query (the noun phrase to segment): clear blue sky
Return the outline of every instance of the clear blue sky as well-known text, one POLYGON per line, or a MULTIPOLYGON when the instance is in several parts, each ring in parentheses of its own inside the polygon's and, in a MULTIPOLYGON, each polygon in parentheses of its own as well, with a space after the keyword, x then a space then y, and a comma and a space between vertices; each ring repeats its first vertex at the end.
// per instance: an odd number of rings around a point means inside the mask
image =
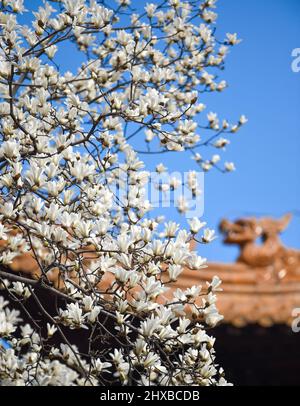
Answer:
MULTIPOLYGON (((218 5, 219 20, 218 25, 218 33, 237 32, 243 40, 228 56, 224 77, 229 82, 229 88, 220 95, 212 94, 207 104, 212 111, 216 111, 233 122, 239 113, 244 113, 249 119, 247 125, 237 134, 231 137, 232 142, 224 155, 224 159, 235 161, 237 168, 236 172, 225 175, 214 171, 205 175, 205 209, 203 218, 208 222, 209 226, 217 228, 219 220, 224 216, 233 219, 240 216, 257 214, 279 216, 288 211, 300 209, 300 75, 291 71, 291 50, 300 47, 300 0, 219 0, 218 5)), ((207 256, 209 260, 226 261, 233 261, 237 254, 237 248, 223 245, 221 236, 215 242, 199 249, 200 254, 207 256)), ((290 226, 283 236, 283 240, 287 245, 300 248, 300 217, 294 217, 290 226)), ((178 155, 174 164, 174 156, 170 157, 168 165, 169 169, 178 167, 187 168, 191 163, 187 160, 181 160, 178 155)))
MULTIPOLYGON (((227 150, 228 157, 236 163, 237 171, 221 179, 222 174, 214 173, 206 176, 205 205, 205 217, 211 225, 216 226, 221 216, 233 217, 258 213, 279 216, 286 211, 300 209, 300 73, 296 74, 291 69, 291 50, 300 47, 300 0, 220 0, 218 9, 219 13, 219 27, 223 30, 228 30, 238 32, 243 41, 229 56, 225 75, 229 83, 229 89, 213 100, 218 110, 232 118, 240 110, 249 118, 249 122, 236 137, 227 150)), ((222 247, 221 242, 216 242, 206 250, 209 258, 228 261, 234 258, 236 251, 228 247, 222 247)), ((283 238, 287 245, 300 247, 300 218, 296 216, 283 238)))
MULTIPOLYGON (((243 41, 230 52, 223 75, 230 87, 221 94, 212 94, 204 100, 210 110, 219 112, 220 116, 234 122, 239 114, 245 114, 250 120, 239 134, 231 136, 231 143, 223 156, 225 160, 234 161, 237 167, 236 172, 224 175, 218 172, 213 171, 205 175, 205 209, 203 218, 212 227, 216 229, 222 216, 232 219, 240 216, 257 214, 279 216, 290 210, 300 210, 300 72, 297 74, 291 71, 291 53, 293 48, 300 48, 300 0, 219 0, 217 10, 219 14, 218 27, 219 38, 225 32, 236 32, 243 41)), ((207 256, 209 260, 226 261, 233 261, 237 254, 237 247, 223 246, 221 235, 214 243, 199 247, 199 254, 207 256)), ((290 226, 283 236, 283 240, 287 245, 300 248, 300 217, 295 216, 290 226)), ((170 154, 167 160, 169 170, 179 169, 186 170, 192 165, 186 156, 170 154)), ((176 215, 172 209, 169 214, 174 218, 176 215)))
MULTIPOLYGON (((236 173, 224 175, 214 171, 205 175, 205 209, 203 218, 212 228, 216 228, 220 219, 224 217, 235 218, 241 216, 259 214, 277 216, 291 210, 300 210, 300 158, 300 73, 293 73, 291 67, 292 58, 291 53, 294 48, 300 48, 300 0, 219 0, 217 11, 219 15, 218 28, 218 36, 222 37, 226 32, 237 32, 243 42, 233 49, 228 57, 225 71, 222 75, 230 86, 223 94, 213 94, 203 100, 210 110, 219 112, 220 116, 233 122, 243 113, 249 118, 248 124, 237 134, 231 137, 232 141, 224 156, 224 160, 234 161, 237 167, 236 173)), ((224 247, 220 238, 208 246, 199 248, 199 253, 210 260, 225 261, 233 261, 237 251, 234 247, 224 247)), ((163 157, 170 171, 196 169, 186 154, 171 154, 163 157)), ((300 248, 300 217, 294 217, 292 224, 282 238, 288 245, 300 248)), ((69 66, 73 67, 79 62, 74 49, 64 49, 64 54, 60 61, 63 69, 69 66)), ((185 223, 171 208, 167 214, 169 218, 185 223)), ((26 1, 26 6, 31 8, 41 4, 40 0, 26 1)), ((144 157, 146 162, 153 165, 153 158, 144 157)), ((139 6, 147 2, 138 0, 139 6)), ((160 161, 161 157, 154 160, 160 161)))

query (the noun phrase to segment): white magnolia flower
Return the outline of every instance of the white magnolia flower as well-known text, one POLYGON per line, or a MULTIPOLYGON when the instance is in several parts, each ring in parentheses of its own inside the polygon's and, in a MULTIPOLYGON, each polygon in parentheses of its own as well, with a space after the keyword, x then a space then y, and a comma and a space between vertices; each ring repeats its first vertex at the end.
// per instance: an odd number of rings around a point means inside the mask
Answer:
POLYGON ((196 269, 197 270, 202 269, 207 267, 207 259, 197 255, 193 256, 190 257, 189 261, 189 265, 192 269, 196 269))
POLYGON ((218 311, 215 306, 216 305, 212 305, 207 308, 206 308, 204 312, 205 318, 205 322, 211 327, 215 327, 224 317, 218 313, 218 311))
POLYGON ((175 237, 177 232, 179 228, 179 224, 178 224, 174 222, 168 222, 170 223, 165 223, 165 228, 164 235, 169 238, 175 237))
POLYGON ((156 168, 156 172, 161 173, 162 173, 167 171, 167 168, 162 164, 164 163, 161 163, 157 165, 156 168))
POLYGON ((179 265, 170 265, 168 268, 168 273, 171 281, 177 281, 178 276, 182 273, 183 270, 181 266, 179 265))
POLYGON ((97 319, 97 318, 101 311, 101 307, 97 306, 96 306, 89 312, 88 316, 88 320, 92 323, 95 323, 97 319))
POLYGON ((0 239, 3 240, 7 240, 8 236, 7 238, 7 232, 9 231, 4 225, 0 223, 0 239))
POLYGON ((160 320, 152 316, 151 318, 146 320, 141 323, 141 326, 139 330, 141 335, 145 337, 149 337, 153 335, 160 327, 161 325, 160 320))
POLYGON ((109 362, 103 362, 98 358, 95 360, 93 360, 93 368, 96 373, 99 374, 103 373, 108 371, 108 367, 109 368, 113 365, 109 362))
POLYGON ((190 227, 191 231, 193 234, 197 234, 200 230, 201 228, 205 227, 207 223, 206 222, 202 222, 196 217, 195 217, 190 220, 188 220, 190 227))
POLYGON ((184 196, 179 196, 178 200, 177 201, 177 206, 179 213, 183 214, 187 212, 189 207, 188 203, 184 196))
POLYGON ((237 33, 232 33, 234 34, 228 33, 227 32, 226 36, 229 44, 231 45, 235 45, 241 42, 241 40, 237 38, 237 33))
POLYGON ((48 337, 52 337, 56 332, 57 331, 57 327, 54 325, 50 325, 48 322, 47 324, 47 331, 48 337))
POLYGON ((56 45, 53 45, 51 46, 47 48, 46 47, 46 52, 47 56, 51 59, 53 59, 54 56, 58 49, 56 45))
POLYGON ((230 141, 227 139, 221 137, 221 138, 218 139, 214 144, 215 147, 218 148, 225 148, 226 146, 226 145, 230 144, 230 141))
POLYGON ((216 154, 214 154, 211 159, 211 161, 214 165, 218 163, 221 159, 220 155, 216 154))
POLYGON ((196 162, 200 162, 202 160, 202 156, 198 153, 195 153, 194 157, 193 155, 193 158, 196 162))
POLYGON ((0 148, 0 157, 3 156, 8 159, 14 160, 20 157, 20 145, 17 141, 13 140, 9 140, 3 142, 0 148))
POLYGON ((222 291, 222 288, 221 290, 220 286, 222 282, 218 276, 214 276, 212 282, 210 283, 208 283, 208 288, 213 292, 222 291))
POLYGON ((145 11, 146 11, 149 18, 153 17, 157 7, 157 5, 153 3, 148 4, 148 2, 145 7, 145 11))
POLYGON ((12 283, 12 287, 11 291, 13 292, 18 296, 22 297, 26 299, 29 297, 30 297, 31 293, 28 287, 23 283, 18 281, 19 282, 14 282, 12 283))
POLYGON ((67 308, 65 311, 61 311, 60 317, 65 324, 69 326, 70 326, 71 329, 78 328, 87 328, 84 324, 85 320, 85 314, 84 316, 81 308, 80 308, 78 303, 69 303, 71 304, 67 304, 67 308))
POLYGON ((241 115, 240 119, 239 120, 240 125, 243 125, 247 123, 248 121, 247 117, 245 115, 241 115))
POLYGON ((235 171, 236 168, 235 167, 234 163, 230 162, 225 162, 225 166, 224 164, 226 171, 230 172, 235 171))
POLYGON ((202 242, 207 243, 211 242, 212 241, 218 237, 216 236, 215 235, 215 231, 208 228, 207 227, 204 231, 204 233, 202 237, 202 242))

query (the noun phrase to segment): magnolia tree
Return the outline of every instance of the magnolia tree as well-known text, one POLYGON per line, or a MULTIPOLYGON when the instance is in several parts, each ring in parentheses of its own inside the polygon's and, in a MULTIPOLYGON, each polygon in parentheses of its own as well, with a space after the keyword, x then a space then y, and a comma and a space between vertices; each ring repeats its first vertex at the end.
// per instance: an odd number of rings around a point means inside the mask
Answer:
MULTIPOLYGON (((197 218, 190 218, 190 230, 183 230, 174 222, 160 223, 160 218, 151 217, 151 203, 144 192, 150 180, 140 154, 190 151, 196 164, 206 171, 213 167, 223 171, 233 171, 234 165, 228 162, 221 166, 219 154, 204 160, 198 151, 202 147, 223 148, 229 143, 225 134, 235 133, 247 121, 243 115, 236 124, 230 124, 205 108, 202 95, 207 92, 220 92, 226 88, 226 82, 217 80, 216 70, 222 70, 229 47, 239 42, 235 34, 227 34, 224 40, 216 39, 215 0, 189 1, 171 0, 156 4, 130 4, 130 0, 120 0, 116 3, 93 0, 60 0, 40 2, 40 7, 32 13, 32 2, 20 0, 1 0, 0 75, 0 146, 0 277, 2 292, 0 299, 0 338, 4 344, 0 351, 0 381, 2 385, 227 385, 222 369, 215 363, 214 340, 208 332, 221 318, 215 304, 220 282, 217 276, 204 287, 192 285, 188 290, 169 289, 185 267, 197 271, 205 266, 205 260, 191 248, 191 242, 209 243, 215 235, 197 218), (27 252, 31 254, 36 264, 36 272, 32 276, 17 274, 10 266, 15 258, 27 252), (65 47, 74 47, 74 58, 66 72, 59 69, 65 47)), ((199 192, 195 171, 190 171, 186 186, 195 198, 199 192)), ((176 203, 180 212, 185 213, 189 206, 183 195, 176 203)), ((168 186, 174 190, 180 184, 172 178, 168 186)), ((165 170, 162 164, 157 166, 157 173, 165 170)))

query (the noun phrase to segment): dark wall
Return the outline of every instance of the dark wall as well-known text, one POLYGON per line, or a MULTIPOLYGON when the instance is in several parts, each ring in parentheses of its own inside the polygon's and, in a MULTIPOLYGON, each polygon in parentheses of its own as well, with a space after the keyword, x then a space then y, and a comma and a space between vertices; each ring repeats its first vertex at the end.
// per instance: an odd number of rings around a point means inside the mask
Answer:
POLYGON ((222 325, 214 330, 213 334, 217 339, 215 344, 217 360, 224 369, 228 380, 236 385, 300 385, 300 334, 293 333, 289 326, 282 325, 278 325, 268 328, 263 328, 257 325, 252 325, 242 328, 237 328, 227 325, 222 325))
MULTIPOLYGON (((243 328, 235 328, 229 325, 222 325, 212 330, 212 334, 216 339, 215 350, 216 348, 217 361, 225 370, 227 380, 236 385, 277 385, 300 385, 300 334, 293 333, 290 327, 286 325, 278 325, 268 328, 263 328, 257 325, 249 325, 243 328)), ((68 337, 84 353, 88 344, 88 330, 73 330, 63 328, 64 332, 68 337)), ((53 315, 57 315, 57 309, 61 304, 56 298, 46 295, 44 289, 41 293, 38 289, 35 290, 47 312, 53 315)), ((30 297, 26 304, 27 309, 40 326, 45 326, 48 321, 41 312, 34 299, 30 297)), ((95 343, 96 347, 113 346, 112 337, 105 338, 102 334, 95 343)), ((31 322, 16 302, 12 307, 20 308, 24 321, 31 322)), ((1 295, 7 298, 6 292, 1 291, 1 295)), ((53 344, 59 345, 54 341, 53 344)))

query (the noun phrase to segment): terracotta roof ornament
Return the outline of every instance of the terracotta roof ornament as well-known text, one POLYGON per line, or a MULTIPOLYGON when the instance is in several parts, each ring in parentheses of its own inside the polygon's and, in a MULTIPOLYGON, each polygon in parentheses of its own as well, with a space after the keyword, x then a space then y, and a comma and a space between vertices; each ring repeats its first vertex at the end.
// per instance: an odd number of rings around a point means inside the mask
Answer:
POLYGON ((220 224, 220 230, 223 234, 225 244, 234 244, 239 246, 240 252, 236 262, 231 264, 209 263, 207 269, 201 270, 195 274, 187 270, 178 282, 181 288, 194 283, 193 279, 199 283, 199 279, 204 281, 217 274, 222 280, 223 291, 218 293, 218 307, 226 323, 241 327, 253 323, 257 323, 263 326, 270 326, 274 324, 290 324, 292 320, 292 312, 294 308, 300 307, 300 251, 285 247, 280 239, 279 234, 285 230, 291 219, 291 215, 287 214, 279 220, 267 217, 258 219, 254 218, 244 218, 231 222, 223 219, 220 224))
POLYGON ((273 266, 274 270, 274 275, 276 278, 276 273, 282 271, 282 267, 286 267, 293 272, 295 263, 300 262, 300 252, 284 247, 279 237, 279 233, 283 232, 288 225, 292 216, 288 214, 278 220, 267 218, 257 219, 253 218, 245 219, 240 219, 232 223, 227 220, 222 220, 220 226, 220 230, 225 236, 224 242, 227 244, 237 244, 240 248, 240 254, 236 262, 245 264, 252 267, 264 267, 273 266), (257 244, 257 239, 260 239, 261 244, 257 244))

